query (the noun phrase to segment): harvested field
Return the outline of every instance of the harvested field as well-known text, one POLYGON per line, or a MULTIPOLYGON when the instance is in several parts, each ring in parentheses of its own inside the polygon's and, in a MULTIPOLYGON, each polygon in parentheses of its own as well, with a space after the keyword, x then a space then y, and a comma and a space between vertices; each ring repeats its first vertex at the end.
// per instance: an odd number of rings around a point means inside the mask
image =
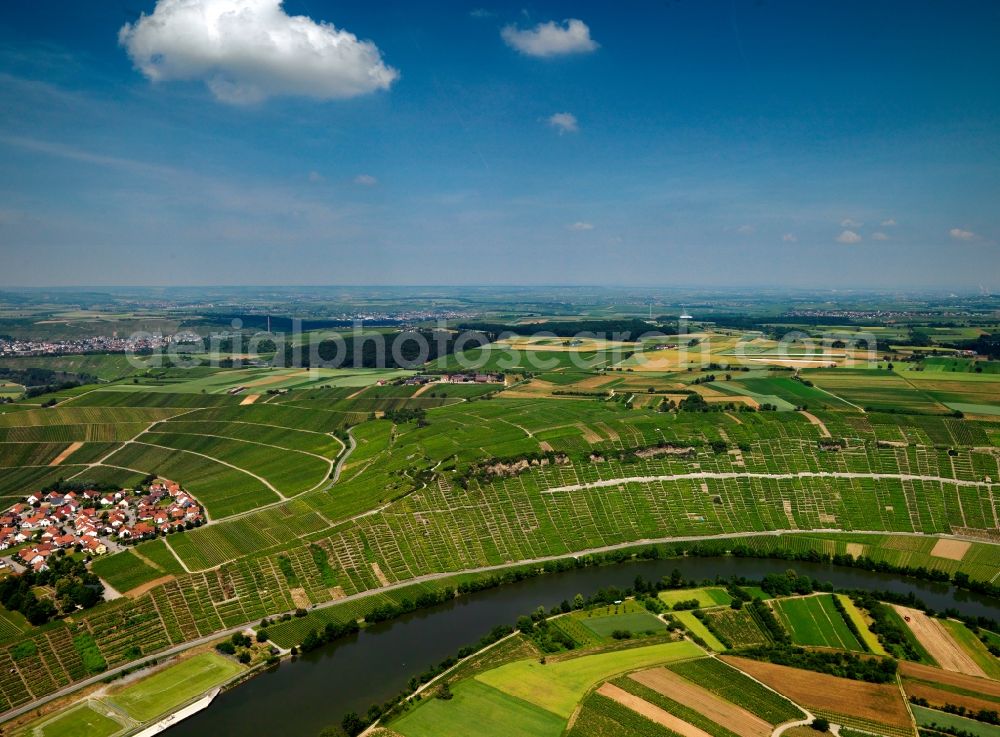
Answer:
POLYGON ((68 446, 56 457, 50 462, 49 466, 57 466, 64 462, 70 455, 83 446, 83 442, 72 442, 69 446, 68 446))
POLYGON ((961 706, 973 711, 985 710, 998 711, 998 702, 968 694, 957 693, 925 683, 904 678, 903 687, 906 695, 926 700, 931 707, 942 708, 948 705, 961 706))
POLYGON ((250 405, 256 402, 260 398, 261 394, 250 394, 246 395, 240 403, 240 405, 250 405))
POLYGON ((974 676, 985 677, 984 671, 972 658, 952 637, 939 621, 915 609, 894 605, 895 610, 904 620, 920 643, 932 657, 943 669, 974 676))
POLYGON ((930 705, 940 708, 948 704, 964 707, 971 710, 997 710, 1000 703, 1000 682, 948 671, 925 665, 900 661, 900 672, 903 678, 903 687, 907 695, 926 699, 930 705))
POLYGON ((539 441, 539 447, 542 452, 552 452, 553 448, 549 442, 545 441, 539 441))
POLYGON ((284 381, 309 375, 309 369, 292 373, 282 373, 275 375, 267 376, 247 382, 243 385, 247 387, 255 387, 264 386, 284 381))
POLYGON ((594 444, 603 442, 604 438, 593 430, 582 423, 579 423, 575 426, 580 430, 583 437, 588 443, 594 444))
POLYGON ((728 729, 741 737, 768 737, 772 732, 772 727, 768 722, 738 706, 729 702, 702 688, 673 672, 662 667, 632 674, 631 678, 641 684, 697 711, 712 721, 728 729))
POLYGON ((744 395, 715 395, 713 396, 705 396, 704 398, 707 403, 739 403, 744 404, 755 409, 759 409, 760 403, 752 397, 744 395))
POLYGON ((722 660, 736 667, 805 707, 838 714, 844 714, 896 727, 909 728, 911 723, 909 712, 896 685, 880 685, 845 679, 819 673, 737 657, 721 656, 722 660))
POLYGON ((899 669, 904 678, 915 679, 980 693, 1000 700, 1000 682, 946 671, 935 667, 904 661, 899 661, 899 669))
POLYGON ((596 375, 574 383, 574 389, 589 390, 597 389, 618 380, 618 377, 610 375, 596 375))
POLYGON ((712 737, 707 732, 632 694, 610 683, 604 683, 596 692, 601 695, 611 699, 654 722, 663 726, 681 737, 712 737))
POLYGON ((964 556, 971 546, 970 542, 960 540, 944 539, 939 539, 931 551, 932 556, 959 561, 963 560, 964 556))

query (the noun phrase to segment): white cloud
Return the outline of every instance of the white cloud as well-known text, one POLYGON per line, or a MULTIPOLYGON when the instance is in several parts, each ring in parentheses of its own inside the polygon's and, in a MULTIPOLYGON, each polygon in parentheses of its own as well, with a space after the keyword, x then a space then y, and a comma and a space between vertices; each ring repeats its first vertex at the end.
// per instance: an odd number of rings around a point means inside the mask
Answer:
POLYGON ((320 183, 325 181, 325 176, 314 170, 309 172, 308 177, 309 182, 314 183, 320 183))
POLYGON ((371 175, 367 174, 360 174, 354 178, 354 183, 359 185, 368 187, 375 186, 378 182, 377 178, 371 175))
POLYGON ((744 224, 736 228, 736 231, 741 234, 747 235, 755 232, 754 226, 748 224, 744 224))
POLYGON ((486 19, 495 17, 496 13, 487 9, 483 8, 475 8, 469 12, 469 16, 478 19, 486 19))
POLYGON ((839 224, 844 228, 859 228, 863 226, 863 223, 850 218, 846 218, 839 224))
POLYGON ((881 226, 886 227, 893 227, 897 225, 897 223, 892 217, 881 222, 881 226))
POLYGON ((782 236, 782 242, 794 243, 798 241, 798 239, 796 235, 792 233, 787 233, 782 236))
POLYGON ((838 242, 846 244, 855 244, 862 241, 862 237, 854 231, 848 230, 844 230, 836 239, 838 242))
POLYGON ((952 238, 958 240, 969 241, 973 240, 978 236, 973 232, 956 227, 951 229, 949 233, 952 238))
POLYGON ((577 221, 569 226, 568 225, 569 229, 576 231, 588 231, 593 230, 595 226, 591 223, 583 221, 577 221))
POLYGON ((555 113, 546 119, 547 123, 558 130, 560 135, 567 133, 575 133, 579 131, 578 121, 575 115, 567 112, 555 113))
POLYGON ((202 80, 218 100, 238 104, 254 103, 273 96, 303 96, 318 99, 347 98, 389 88, 400 73, 383 62, 378 46, 325 22, 317 22, 306 16, 288 16, 282 6, 282 0, 158 0, 151 15, 142 14, 134 24, 126 24, 119 30, 119 43, 126 49, 136 68, 152 81, 202 80))
POLYGON ((889 236, 886 233, 879 231, 872 233, 872 239, 879 241, 885 241, 889 240, 889 236))
POLYGON ((530 29, 521 29, 513 25, 508 25, 501 30, 501 36, 509 46, 526 55, 538 57, 547 57, 580 53, 588 53, 596 50, 600 45, 590 37, 590 29, 583 21, 576 19, 567 19, 561 24, 554 21, 539 24, 530 29))

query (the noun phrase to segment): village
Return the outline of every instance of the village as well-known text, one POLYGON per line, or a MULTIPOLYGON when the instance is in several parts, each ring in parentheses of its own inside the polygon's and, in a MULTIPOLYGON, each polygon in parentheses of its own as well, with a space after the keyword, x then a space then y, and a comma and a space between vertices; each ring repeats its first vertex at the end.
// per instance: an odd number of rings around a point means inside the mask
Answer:
POLYGON ((175 482, 163 479, 157 479, 141 488, 112 491, 85 489, 78 491, 35 491, 0 515, 0 551, 13 550, 11 555, 0 561, 0 565, 16 572, 29 569, 37 573, 48 570, 48 559, 59 551, 83 553, 90 556, 102 555, 118 550, 122 545, 199 526, 205 522, 204 511, 198 501, 175 482))

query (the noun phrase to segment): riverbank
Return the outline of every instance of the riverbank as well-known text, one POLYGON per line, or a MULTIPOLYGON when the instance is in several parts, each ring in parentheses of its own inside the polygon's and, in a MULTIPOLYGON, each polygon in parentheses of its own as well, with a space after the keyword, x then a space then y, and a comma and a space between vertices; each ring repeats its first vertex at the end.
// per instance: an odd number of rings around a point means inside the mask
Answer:
POLYGON ((973 616, 998 616, 1000 602, 965 593, 945 585, 821 563, 725 557, 635 560, 622 565, 562 570, 469 594, 377 624, 371 625, 267 671, 217 698, 212 707, 183 722, 171 733, 177 737, 210 737, 228 729, 311 737, 349 711, 364 713, 372 703, 383 703, 397 696, 432 663, 439 663, 496 626, 512 624, 517 617, 542 605, 548 608, 579 593, 610 586, 630 587, 638 574, 649 580, 658 580, 677 568, 689 579, 741 576, 756 578, 793 568, 820 581, 831 581, 836 588, 893 591, 902 596, 912 593, 940 611, 951 606, 973 616))
MULTIPOLYGON (((453 601, 459 605, 470 596, 500 585, 507 587, 541 575, 552 577, 571 571, 607 569, 610 564, 641 562, 689 564, 693 560, 716 560, 734 550, 740 550, 746 561, 778 559, 798 566, 805 562, 829 559, 843 552, 842 561, 866 562, 869 567, 894 569, 892 554, 905 553, 898 560, 925 562, 932 560, 926 555, 920 557, 907 548, 955 537, 831 531, 780 531, 760 533, 737 533, 723 536, 674 538, 625 544, 569 555, 541 558, 533 561, 448 574, 434 574, 314 606, 303 619, 290 612, 283 616, 302 632, 298 639, 283 644, 286 649, 299 643, 311 623, 321 630, 325 621, 340 621, 369 616, 360 604, 366 601, 410 601, 409 608, 399 606, 372 619, 384 620, 416 611, 422 594, 451 588, 463 593, 453 601), (883 547, 874 543, 887 540, 898 541, 883 547), (866 556, 879 554, 879 561, 866 556)), ((1 723, 122 672, 135 670, 137 663, 123 665, 0 716, 1 723)), ((908 568, 921 574, 922 580, 907 578, 925 594, 948 579, 947 570, 957 568, 956 560, 940 559, 931 562, 943 568, 908 568)), ((249 622, 175 647, 151 657, 155 660, 162 660, 256 626, 258 622, 249 622)), ((968 602, 975 602, 979 594, 958 592, 968 602)), ((431 602, 436 606, 448 603, 453 596, 431 602)), ((942 610, 947 605, 931 603, 942 610)), ((853 567, 847 569, 861 572, 862 568, 853 567)), ((978 612, 985 615, 987 607, 978 612)))

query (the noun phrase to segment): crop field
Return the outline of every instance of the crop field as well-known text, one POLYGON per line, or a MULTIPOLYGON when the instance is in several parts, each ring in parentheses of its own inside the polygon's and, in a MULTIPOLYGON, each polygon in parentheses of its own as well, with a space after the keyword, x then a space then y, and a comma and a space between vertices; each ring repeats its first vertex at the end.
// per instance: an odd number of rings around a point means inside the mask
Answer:
POLYGON ((854 624, 857 630, 860 634, 864 645, 869 651, 876 655, 888 655, 875 633, 870 630, 870 622, 866 613, 862 612, 847 595, 841 594, 834 594, 840 601, 848 617, 854 624))
POLYGON ((706 611, 706 622, 709 629, 724 643, 728 642, 730 647, 737 648, 760 646, 771 644, 773 640, 770 635, 747 607, 736 611, 725 607, 706 611))
POLYGON ((996 680, 1000 680, 1000 660, 990 652, 986 645, 963 623, 957 620, 946 619, 938 622, 945 629, 950 637, 972 660, 976 667, 980 669, 986 677, 996 680))
POLYGON ((678 611, 671 615, 693 634, 699 637, 704 641, 708 648, 716 652, 724 652, 727 648, 706 626, 701 620, 696 617, 693 611, 678 611))
POLYGON ((786 698, 763 686, 740 671, 716 658, 702 658, 668 665, 668 669, 694 684, 747 711, 772 725, 803 718, 803 712, 786 698))
POLYGON ((271 487, 287 496, 293 496, 314 487, 331 472, 330 461, 305 452, 276 448, 285 452, 275 452, 276 447, 257 441, 232 439, 195 434, 181 434, 165 432, 146 432, 136 442, 144 445, 176 450, 207 457, 256 477, 271 487))
MULTIPOLYGON (((23 369, 31 367, 42 368, 57 372, 89 375, 107 381, 129 376, 145 369, 134 366, 125 354, 80 354, 82 355, 16 357, 6 356, 0 359, 0 368, 23 369)), ((131 360, 138 360, 134 356, 131 360)))
POLYGON ((1000 682, 943 670, 939 668, 909 662, 901 660, 900 667, 903 688, 907 696, 923 699, 933 708, 943 708, 949 704, 976 711, 983 710, 997 710, 1000 703, 1000 682))
POLYGON ((850 726, 859 727, 863 724, 869 727, 868 731, 893 737, 897 735, 912 734, 910 715, 897 684, 875 684, 845 679, 810 671, 800 670, 770 663, 722 655, 727 662, 807 708, 834 720, 839 720, 850 726))
POLYGON ((962 634, 961 630, 947 627, 945 621, 931 617, 919 610, 895 605, 894 608, 920 646, 920 652, 928 656, 927 661, 946 670, 974 676, 985 676, 984 671, 972 654, 962 643, 953 636, 953 632, 962 634))
POLYGON ((991 724, 951 714, 941 711, 914 705, 911 708, 918 725, 932 731, 946 734, 958 732, 976 737, 1000 737, 1000 725, 991 724))
POLYGON ((633 673, 614 682, 618 686, 682 720, 685 724, 690 725, 714 737, 770 737, 773 729, 770 723, 750 712, 720 697, 665 668, 658 668, 633 673))
POLYGON ((126 592, 140 585, 165 575, 135 555, 134 551, 128 550, 121 554, 99 558, 92 564, 92 571, 99 576, 119 592, 126 592))
MULTIPOLYGON (((555 361, 536 384, 507 389, 497 385, 375 385, 386 374, 324 371, 319 382, 283 386, 302 377, 267 371, 168 373, 160 385, 128 384, 67 391, 57 406, 22 408, 0 415, 0 498, 12 500, 57 481, 130 486, 151 472, 179 481, 204 503, 213 524, 140 545, 94 563, 94 570, 121 592, 163 580, 130 602, 110 602, 43 631, 1 632, 0 673, 17 638, 37 640, 46 664, 55 638, 90 633, 109 666, 293 608, 371 592, 371 598, 331 609, 329 617, 362 616, 375 602, 392 600, 378 589, 428 574, 451 573, 650 540, 753 533, 737 543, 761 554, 780 549, 847 554, 993 581, 998 571, 995 545, 983 542, 938 547, 938 533, 984 541, 996 538, 1000 459, 990 448, 1000 442, 1000 423, 950 417, 944 394, 989 395, 995 388, 974 371, 803 370, 812 388, 764 365, 696 388, 726 398, 713 384, 809 406, 815 421, 799 412, 659 412, 655 408, 667 391, 693 391, 700 371, 580 371, 559 346, 539 345, 531 353, 555 361), (257 384, 254 404, 240 404, 248 391, 230 397, 225 388, 274 377, 274 384, 257 384), (336 483, 330 477, 333 462, 351 445, 336 483), (894 411, 860 413, 848 402, 894 411), (556 392, 608 392, 616 397, 578 396, 556 392), (626 406, 626 392, 650 400, 626 406), (399 411, 401 416, 373 419, 373 413, 399 411), (421 419, 407 419, 404 410, 423 410, 421 419), (56 467, 47 465, 80 442, 56 467), (914 409, 941 414, 901 414, 914 409)), ((729 610, 729 597, 719 586, 663 592, 666 605, 695 597, 727 640, 741 644, 769 641, 750 613, 729 610)), ((84 676, 75 662, 44 673, 32 658, 12 665, 0 681, 0 704, 22 704, 84 676)), ((830 616, 829 606, 774 604, 799 642, 861 649, 834 624, 812 631, 804 617, 830 616)), ((606 643, 613 629, 657 629, 654 618, 630 612, 604 622, 568 617, 555 624, 581 645, 606 643)), ((327 615, 324 611, 275 626, 275 639, 293 645, 327 615)), ((688 613, 676 614, 714 650, 724 647, 688 613)))
POLYGON ((698 656, 702 651, 690 642, 681 641, 564 659, 543 665, 534 660, 511 663, 475 676, 476 680, 541 707, 566 719, 570 716, 583 695, 595 684, 623 672, 698 656))
POLYGON ((254 509, 258 506, 279 500, 278 494, 266 486, 264 482, 248 473, 199 454, 175 451, 168 448, 136 442, 122 448, 105 461, 106 465, 121 467, 174 480, 192 492, 206 508, 212 518, 254 509))
POLYGON ((832 594, 814 596, 776 600, 774 606, 780 620, 790 633, 794 644, 800 645, 826 647, 857 651, 865 650, 850 630, 843 617, 834 605, 832 594))
POLYGON ((897 373, 875 369, 836 369, 830 370, 803 371, 803 376, 822 389, 847 402, 868 409, 896 409, 917 413, 949 413, 949 409, 932 396, 897 373))
POLYGON ((140 680, 113 691, 105 698, 137 721, 148 721, 217 685, 224 683, 244 670, 236 661, 213 652, 206 652, 186 659, 176 664, 170 665, 140 680))
POLYGON ((665 631, 666 627, 660 619, 648 612, 634 611, 620 614, 597 615, 590 617, 578 617, 580 623, 600 638, 609 638, 615 631, 626 631, 634 635, 653 634, 665 631))
POLYGON ((603 737, 608 734, 618 737, 673 737, 677 734, 654 722, 626 706, 596 691, 584 700, 571 730, 567 733, 567 737, 603 737))
POLYGON ((464 737, 469 734, 470 725, 477 724, 476 733, 485 737, 506 737, 513 734, 525 737, 560 737, 566 724, 565 719, 542 708, 473 679, 469 679, 454 687, 452 700, 430 699, 392 723, 392 730, 404 737, 464 737))
POLYGON ((699 608, 703 608, 723 605, 728 606, 733 598, 721 587, 699 587, 701 588, 660 591, 658 596, 663 603, 672 608, 677 602, 697 600, 699 608))

